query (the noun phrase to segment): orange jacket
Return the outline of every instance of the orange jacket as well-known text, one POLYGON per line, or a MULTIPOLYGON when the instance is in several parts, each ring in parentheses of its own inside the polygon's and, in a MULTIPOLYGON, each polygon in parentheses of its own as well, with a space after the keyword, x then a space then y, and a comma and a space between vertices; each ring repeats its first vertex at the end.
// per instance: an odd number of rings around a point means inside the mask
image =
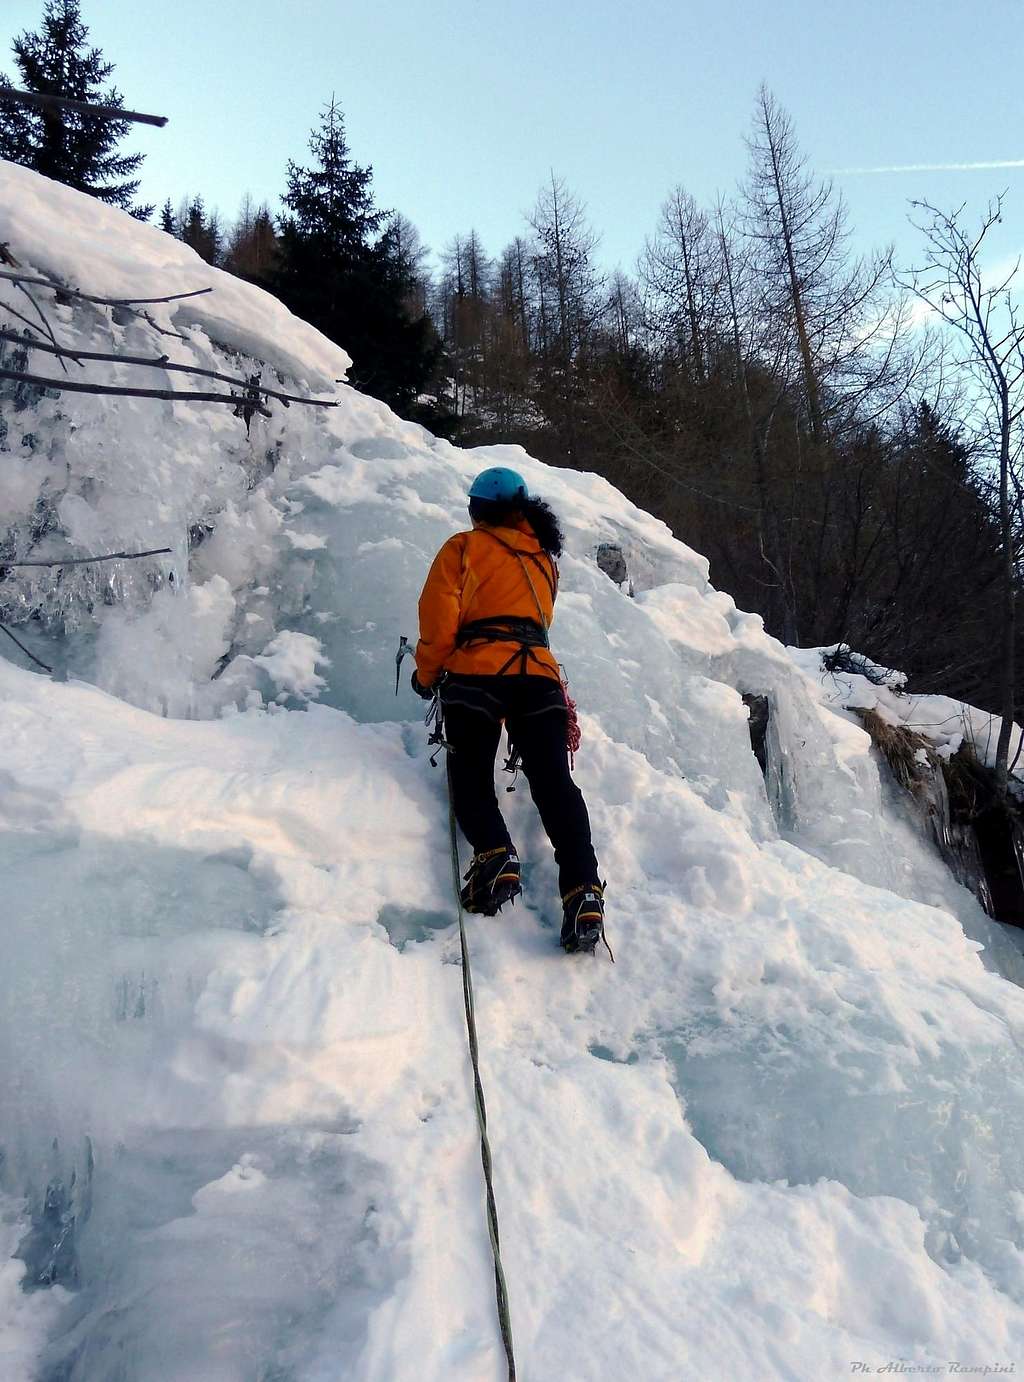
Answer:
MULTIPOLYGON (((505 667, 517 652, 517 641, 484 642, 456 648, 456 636, 461 626, 472 621, 510 616, 550 626, 559 572, 553 558, 542 549, 529 524, 523 519, 516 527, 480 527, 454 535, 442 547, 433 562, 419 600, 419 640, 415 654, 417 678, 424 687, 430 687, 442 670, 469 675, 494 675, 501 672, 518 673, 524 669, 519 657, 505 667)), ((530 674, 559 678, 558 662, 547 648, 530 648, 525 670, 530 674)))

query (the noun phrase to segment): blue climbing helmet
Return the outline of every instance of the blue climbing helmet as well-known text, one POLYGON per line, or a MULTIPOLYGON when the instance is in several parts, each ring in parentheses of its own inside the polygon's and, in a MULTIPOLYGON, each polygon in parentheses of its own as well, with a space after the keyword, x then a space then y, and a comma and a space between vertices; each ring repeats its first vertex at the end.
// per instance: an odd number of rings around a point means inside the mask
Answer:
POLYGON ((469 491, 469 498, 506 504, 510 504, 527 498, 528 494, 526 483, 518 472, 505 467, 492 467, 480 473, 473 482, 469 491))

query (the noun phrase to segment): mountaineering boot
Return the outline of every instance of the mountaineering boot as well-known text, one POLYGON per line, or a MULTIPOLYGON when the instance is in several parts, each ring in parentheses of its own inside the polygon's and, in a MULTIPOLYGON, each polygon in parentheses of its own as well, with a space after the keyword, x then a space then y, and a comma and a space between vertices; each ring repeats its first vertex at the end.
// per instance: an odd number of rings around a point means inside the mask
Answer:
POLYGON ((522 893, 520 863, 513 847, 504 846, 474 854, 469 870, 464 876, 467 881, 461 893, 462 906, 468 912, 493 916, 503 905, 522 893))
POLYGON ((563 923, 561 933, 561 944, 567 953, 594 953, 598 943, 604 939, 604 905, 603 901, 604 885, 584 884, 563 896, 563 923))

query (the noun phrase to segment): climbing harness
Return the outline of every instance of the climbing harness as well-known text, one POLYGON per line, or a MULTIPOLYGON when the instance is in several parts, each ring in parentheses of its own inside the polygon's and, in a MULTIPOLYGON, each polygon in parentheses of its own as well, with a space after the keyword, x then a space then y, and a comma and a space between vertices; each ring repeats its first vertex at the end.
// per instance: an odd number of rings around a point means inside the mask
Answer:
MULTIPOLYGON (((497 675, 504 674, 517 659, 521 658, 520 672, 526 673, 528 659, 536 647, 549 648, 548 623, 526 561, 532 561, 547 583, 554 602, 558 587, 558 566, 549 555, 553 573, 549 574, 539 556, 534 553, 523 553, 488 528, 478 530, 494 540, 517 559, 530 590, 537 611, 539 622, 519 617, 499 616, 468 622, 461 626, 456 636, 456 647, 470 646, 475 642, 516 642, 520 647, 498 671, 497 675)), ((564 667, 559 663, 560 685, 567 716, 566 738, 571 770, 575 767, 575 753, 579 750, 582 738, 576 703, 571 696, 564 667)), ((510 752, 503 769, 514 774, 513 783, 505 791, 514 791, 516 778, 521 765, 521 756, 510 742, 510 752)))
POLYGON ((456 648, 470 647, 476 643, 505 642, 518 644, 517 648, 501 667, 495 675, 504 675, 517 660, 521 660, 520 672, 526 675, 528 661, 532 657, 536 660, 533 650, 537 648, 550 648, 546 628, 531 619, 515 616, 496 616, 491 618, 469 621, 461 625, 456 635, 456 648))
POLYGON ((557 593, 558 581, 557 566, 549 555, 552 572, 548 571, 538 554, 522 552, 489 529, 483 528, 477 530, 496 542, 516 559, 521 568, 537 610, 538 620, 502 615, 468 622, 460 627, 456 641, 456 647, 470 646, 475 642, 505 642, 517 644, 517 649, 495 674, 504 675, 516 661, 520 660, 520 673, 526 675, 530 657, 539 662, 533 650, 538 647, 549 648, 548 635, 548 622, 527 565, 527 559, 533 563, 548 585, 553 603, 557 593))

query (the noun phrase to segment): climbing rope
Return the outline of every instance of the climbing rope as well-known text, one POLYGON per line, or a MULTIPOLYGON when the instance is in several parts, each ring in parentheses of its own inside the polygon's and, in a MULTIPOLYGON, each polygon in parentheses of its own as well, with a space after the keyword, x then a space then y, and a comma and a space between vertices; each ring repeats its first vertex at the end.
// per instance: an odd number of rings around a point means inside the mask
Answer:
MULTIPOLYGON (((487 1129, 486 1108, 479 1066, 479 1049, 475 1018, 475 1005, 470 960, 461 895, 461 880, 456 822, 451 778, 450 757, 446 756, 446 764, 452 873, 459 926, 465 1014, 474 1085, 475 1105, 480 1138, 481 1159, 485 1184, 488 1230, 494 1265, 495 1291, 499 1325, 508 1367, 508 1382, 517 1382, 507 1288, 501 1260, 498 1222, 492 1177, 492 1159, 487 1129)), ((426 715, 426 725, 431 730, 427 745, 435 749, 430 761, 433 766, 443 749, 449 756, 452 751, 444 736, 444 721, 439 680, 426 715)), ((405 655, 413 651, 403 635, 396 656, 396 696, 398 689, 401 663, 405 655)))
POLYGON ((492 1159, 487 1130, 486 1108, 479 1067, 479 1052, 475 1018, 475 1008, 470 959, 461 896, 461 882, 456 822, 451 781, 450 760, 446 760, 452 869, 459 924, 465 1014, 474 1085, 476 1111, 480 1137, 481 1159, 485 1183, 488 1229, 494 1265, 496 1303, 500 1330, 508 1364, 508 1382, 517 1382, 507 1288, 501 1260, 497 1212, 492 1180, 492 1159))

